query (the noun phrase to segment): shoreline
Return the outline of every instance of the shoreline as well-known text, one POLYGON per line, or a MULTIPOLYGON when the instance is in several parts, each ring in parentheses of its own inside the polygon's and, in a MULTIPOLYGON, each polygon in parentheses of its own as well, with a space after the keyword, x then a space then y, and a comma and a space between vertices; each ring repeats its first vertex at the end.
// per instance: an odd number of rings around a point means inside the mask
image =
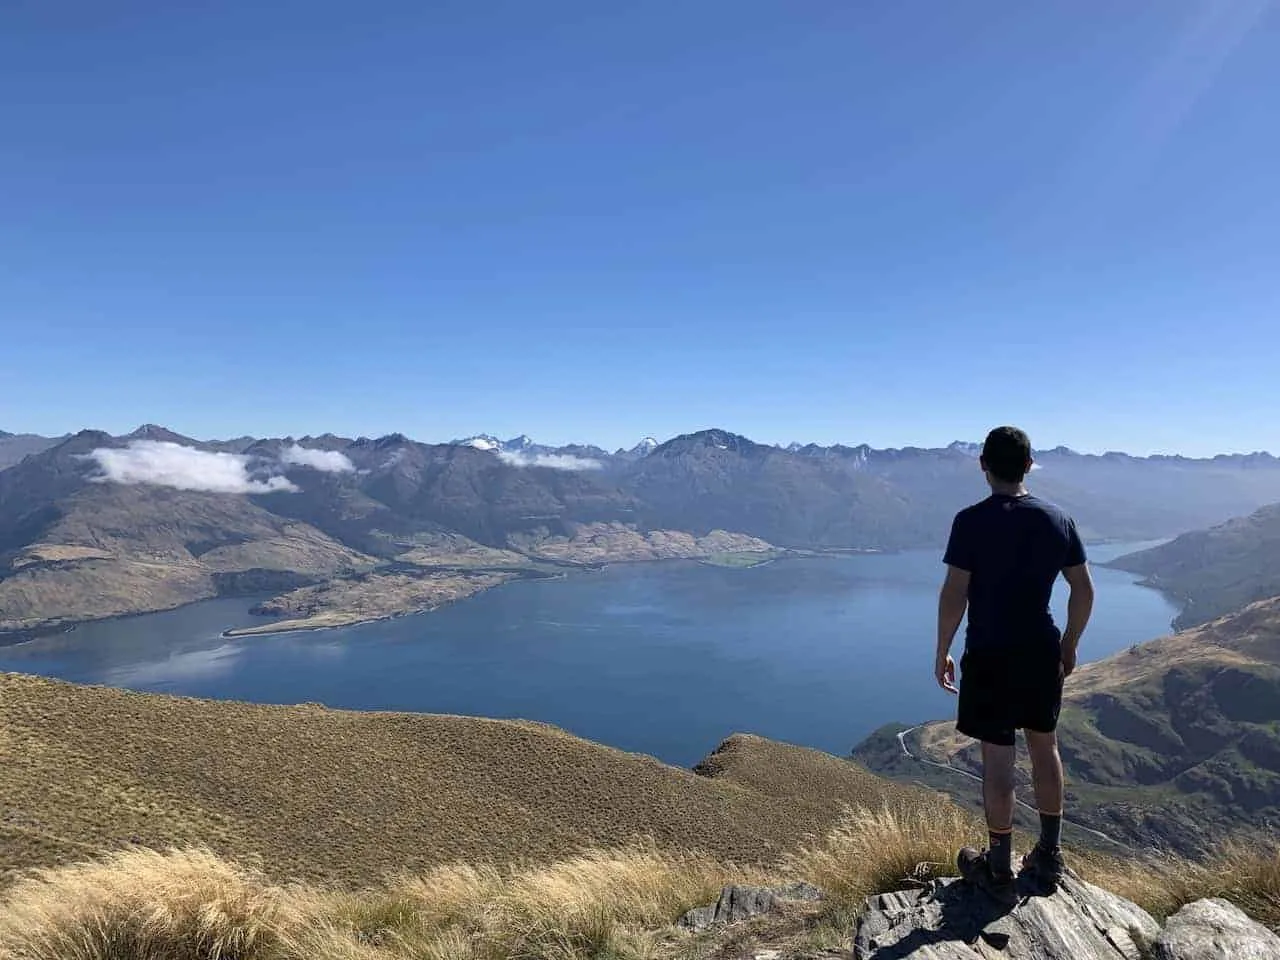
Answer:
MULTIPOLYGON (((615 565, 665 564, 679 562, 690 562, 703 566, 734 570, 748 570, 769 566, 783 560, 837 558, 855 556, 888 556, 902 551, 855 547, 833 548, 775 548, 773 556, 752 564, 717 563, 708 556, 629 559, 602 561, 574 561, 548 557, 530 557, 531 562, 559 568, 554 572, 518 567, 519 575, 505 583, 525 581, 540 582, 566 579, 574 572, 599 572, 615 565)), ((0 632, 0 649, 21 646, 51 637, 73 634, 79 627, 171 612, 202 603, 221 600, 269 600, 272 595, 260 593, 230 593, 195 599, 169 607, 52 623, 0 632)), ((335 623, 308 624, 280 627, 267 623, 228 628, 219 632, 219 638, 233 640, 330 630, 381 622, 434 612, 449 604, 473 598, 505 584, 500 583, 464 597, 417 609, 402 610, 335 623)), ((1185 614, 1188 600, 1138 575, 1133 575, 1135 584, 1166 596, 1178 610, 1168 628, 1177 633, 1184 629, 1176 621, 1185 614)), ((1125 573, 1129 573, 1111 565, 1111 561, 1102 561, 1095 565, 1125 573)), ((503 572, 517 572, 512 567, 503 572)))
POLYGON ((286 626, 290 621, 281 621, 279 625, 273 624, 263 624, 256 626, 229 628, 219 633, 219 638, 232 640, 256 638, 264 638, 292 634, 317 632, 389 621, 406 617, 434 612, 446 604, 442 603, 424 609, 404 611, 340 623, 304 625, 304 621, 297 621, 297 626, 286 626))
MULTIPOLYGON (((806 556, 791 550, 777 550, 769 559, 747 565, 716 563, 707 557, 677 557, 600 561, 574 561, 545 557, 530 557, 534 562, 554 565, 561 568, 560 572, 550 573, 535 570, 523 569, 512 579, 482 589, 470 595, 420 608, 355 619, 339 623, 307 623, 298 617, 296 625, 288 626, 289 620, 250 626, 229 628, 219 634, 220 638, 230 640, 316 632, 353 627, 432 613, 448 605, 472 599, 511 583, 522 582, 546 582, 568 579, 572 571, 597 572, 605 570, 614 565, 664 564, 678 562, 692 562, 702 565, 733 570, 746 570, 765 566, 782 559, 806 556)), ((508 568, 503 572, 517 572, 508 568)))
MULTIPOLYGON (((782 560, 882 554, 887 551, 864 548, 833 548, 813 551, 788 548, 775 548, 767 559, 748 564, 717 563, 710 556, 694 557, 645 558, 601 561, 575 561, 539 556, 530 557, 534 562, 549 564, 561 568, 560 572, 552 573, 525 569, 512 579, 480 590, 468 596, 442 602, 428 607, 361 618, 339 623, 308 624, 298 618, 297 626, 285 626, 290 620, 245 627, 228 628, 218 635, 224 639, 240 639, 315 632, 353 627, 431 613, 449 605, 478 597, 490 591, 515 582, 544 582, 568 579, 572 572, 600 572, 614 565, 633 566, 648 564, 694 563, 702 566, 739 571, 749 570, 767 566, 782 560)), ((507 567, 506 572, 516 572, 507 567)))
POLYGON ((308 623, 302 618, 294 618, 244 627, 229 628, 218 635, 223 639, 241 639, 315 632, 353 627, 432 613, 446 606, 472 599, 512 583, 523 582, 547 582, 567 579, 569 572, 543 573, 539 571, 526 571, 519 575, 479 590, 466 596, 440 602, 424 607, 359 618, 339 623, 308 623))
POLYGON ((220 601, 240 601, 251 600, 259 602, 271 598, 271 594, 255 592, 240 594, 231 593, 197 598, 174 605, 153 609, 113 614, 105 616, 81 619, 70 619, 33 627, 4 631, 0 631, 0 649, 20 646, 52 637, 75 633, 81 627, 103 624, 175 612, 199 604, 220 601))

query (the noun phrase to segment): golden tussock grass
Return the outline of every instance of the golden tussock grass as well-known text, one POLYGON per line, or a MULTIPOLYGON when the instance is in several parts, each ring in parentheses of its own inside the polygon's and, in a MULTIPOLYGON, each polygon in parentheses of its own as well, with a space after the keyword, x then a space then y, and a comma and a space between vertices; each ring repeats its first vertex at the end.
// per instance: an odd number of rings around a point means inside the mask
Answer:
POLYGON ((363 940, 387 944, 406 956, 568 960, 579 957, 649 955, 657 946, 656 934, 690 908, 715 899, 723 883, 765 879, 759 871, 732 868, 700 856, 677 856, 641 845, 613 851, 593 851, 549 866, 510 871, 457 865, 439 868, 423 876, 395 882, 381 889, 355 894, 338 904, 339 920, 355 928, 363 940))
POLYGON ((973 817, 950 802, 942 801, 932 804, 919 804, 897 808, 853 809, 819 842, 804 846, 786 862, 787 872, 803 878, 825 890, 834 908, 856 908, 869 896, 902 888, 914 882, 956 875, 956 852, 966 844, 982 847, 985 837, 983 826, 973 817))
MULTIPOLYGON (((960 809, 940 804, 901 809, 852 810, 824 837, 804 846, 774 870, 732 867, 705 855, 676 855, 645 843, 583 853, 552 864, 511 867, 454 863, 351 892, 328 886, 273 883, 258 871, 225 861, 206 849, 121 851, 90 862, 35 871, 10 886, 0 899, 0 960, 531 960, 659 960, 680 955, 691 942, 671 925, 688 908, 713 901, 724 883, 806 879, 829 894, 813 936, 834 944, 846 938, 865 897, 952 872, 955 850, 964 843, 981 842, 981 825, 960 809)), ((1162 919, 1185 903, 1208 896, 1223 896, 1274 928, 1280 921, 1280 847, 1227 845, 1213 860, 1198 864, 1177 860, 1110 860, 1094 855, 1076 861, 1086 879, 1134 901, 1162 919)))
POLYGON ((661 930, 693 906, 714 899, 723 883, 764 879, 758 871, 730 868, 704 857, 671 855, 644 844, 613 851, 594 851, 548 866, 501 870, 491 866, 449 865, 354 893, 299 885, 273 885, 257 872, 224 862, 206 850, 126 851, 89 863, 42 870, 10 887, 0 905, 0 957, 25 960, 357 960, 379 958, 566 960, 582 957, 644 957, 656 954, 661 930))
POLYGON ((1172 857, 1104 858, 1086 855, 1080 860, 1080 872, 1091 882, 1140 905, 1159 919, 1166 918, 1182 906, 1199 899, 1219 897, 1233 902, 1251 916, 1274 930, 1280 931, 1280 844, 1265 840, 1254 843, 1228 841, 1218 847, 1215 853, 1200 862, 1172 857))
POLYGON ((139 850, 118 853, 96 861, 38 871, 6 891, 0 918, 0 956, 36 960, 182 960, 265 958, 284 955, 279 952, 291 932, 305 930, 307 918, 286 890, 266 884, 256 874, 223 861, 205 849, 162 852, 139 850))

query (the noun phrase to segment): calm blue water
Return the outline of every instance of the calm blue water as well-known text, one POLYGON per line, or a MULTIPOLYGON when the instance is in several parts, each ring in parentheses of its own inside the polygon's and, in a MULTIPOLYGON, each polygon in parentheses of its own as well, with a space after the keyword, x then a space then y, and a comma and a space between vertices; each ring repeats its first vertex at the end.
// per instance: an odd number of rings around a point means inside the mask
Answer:
MULTIPOLYGON (((212 600, 175 611, 83 626, 70 633, 0 650, 0 670, 40 673, 70 680, 208 697, 277 703, 316 701, 335 707, 455 713, 547 721, 589 738, 684 765, 695 763, 731 732, 746 731, 844 754, 874 728, 891 721, 914 722, 946 716, 955 705, 932 681, 937 589, 942 571, 937 553, 787 560, 743 571, 680 562, 612 567, 558 581, 516 582, 430 614, 330 631, 224 641, 219 635, 226 628, 256 623, 246 600, 212 600)), ((1099 592, 1096 614, 1082 647, 1082 659, 1098 658, 1167 632, 1176 607, 1121 572, 1095 568, 1099 592)), ((1091 558, 1105 561, 1132 546, 1093 547, 1091 558)), ((1066 615, 1064 591, 1055 598, 1059 617, 1066 615)))

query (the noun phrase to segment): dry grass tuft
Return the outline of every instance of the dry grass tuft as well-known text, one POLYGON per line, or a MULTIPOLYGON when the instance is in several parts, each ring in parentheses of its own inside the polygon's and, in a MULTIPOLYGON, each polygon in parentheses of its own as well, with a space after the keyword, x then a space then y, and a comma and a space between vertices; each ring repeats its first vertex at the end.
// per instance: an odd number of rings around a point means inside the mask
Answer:
POLYGON ((1138 904, 1159 919, 1166 918, 1188 903, 1204 898, 1221 897, 1234 903, 1255 919, 1274 930, 1280 930, 1280 844, 1273 842, 1247 843, 1232 841, 1221 845, 1214 855, 1203 861, 1195 862, 1173 857, 1111 859, 1085 858, 1080 865, 1081 872, 1090 882, 1138 904))
POLYGON ((531 960, 570 960, 577 957, 644 957, 656 947, 651 931, 668 926, 689 908, 715 899, 723 883, 763 879, 759 872, 731 868, 705 857, 672 855, 647 844, 613 851, 593 851, 553 865, 508 871, 459 865, 438 868, 421 877, 396 881, 385 888, 356 895, 339 905, 338 914, 363 941, 392 945, 405 956, 531 960))
POLYGON ((785 863, 788 872, 808 880, 827 892, 833 910, 858 909, 867 897, 936 878, 955 875, 956 851, 966 843, 981 846, 985 835, 983 826, 966 812, 949 803, 849 810, 839 824, 817 843, 805 846, 785 863))
POLYGON ((418 960, 572 960, 585 957, 648 958, 657 954, 658 932, 691 907, 713 900, 724 883, 762 880, 757 872, 726 867, 706 857, 672 855, 642 844, 614 851, 592 851, 554 865, 511 870, 455 864, 356 893, 311 887, 272 885, 256 872, 227 863, 205 849, 164 852, 134 849, 88 863, 40 871, 12 886, 0 906, 0 957, 4 960, 418 960))
POLYGON ((7 890, 0 917, 0 956, 37 960, 261 960, 287 955, 292 940, 307 927, 308 918, 283 888, 269 886, 251 871, 229 864, 205 849, 161 852, 139 849, 120 852, 97 861, 36 872, 7 890))

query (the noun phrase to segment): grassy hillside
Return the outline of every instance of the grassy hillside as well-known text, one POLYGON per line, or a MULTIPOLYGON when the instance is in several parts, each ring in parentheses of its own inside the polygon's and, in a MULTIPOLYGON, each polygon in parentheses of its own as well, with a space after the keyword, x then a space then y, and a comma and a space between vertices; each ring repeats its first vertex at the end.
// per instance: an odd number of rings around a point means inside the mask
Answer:
MULTIPOLYGON (((979 821, 935 793, 893 784, 846 760, 749 736, 731 736, 692 773, 589 743, 542 725, 444 716, 351 713, 312 706, 272 707, 146 695, 0 673, 0 960, 499 960, 586 960, 685 960, 742 955, 750 945, 821 956, 847 947, 852 918, 866 896, 950 871, 955 849, 983 837, 979 821), (777 883, 799 879, 819 884, 827 899, 755 924, 692 936, 671 926, 686 909, 713 901, 725 882, 777 883)), ((1226 895, 1272 925, 1280 921, 1280 854, 1265 846, 1226 849, 1208 864, 1077 856, 1075 862, 1090 879, 1163 915, 1200 896, 1226 895)))
POLYGON ((365 881, 461 859, 503 863, 560 858, 584 847, 621 845, 650 836, 664 849, 747 863, 770 863, 835 823, 847 803, 869 806, 915 803, 923 794, 876 777, 852 762, 747 736, 732 737, 707 763, 704 776, 584 741, 545 725, 460 717, 346 712, 311 706, 268 706, 206 701, 79 686, 15 674, 0 674, 0 869, 62 863, 133 842, 153 846, 206 844, 220 856, 262 864, 271 876, 365 881))
MULTIPOLYGON (((1234 831, 1273 828, 1280 823, 1280 598, 1274 598, 1200 628, 1147 643, 1081 669, 1069 680, 1061 723, 1061 741, 1074 817, 1111 835, 1145 845, 1154 842, 1183 853, 1199 853, 1234 831)), ((952 721, 930 724, 908 736, 908 745, 918 756, 971 772, 980 770, 977 745, 956 733, 952 721)), ((919 766, 892 752, 886 735, 857 754, 887 774, 914 779, 919 766)), ((932 767, 923 779, 967 797, 975 792, 976 784, 932 767)))
POLYGON ((1163 545, 1119 558, 1109 565, 1145 576, 1146 582, 1182 599, 1186 606, 1174 624, 1180 629, 1201 624, 1240 609, 1253 602, 1280 595, 1280 503, 1208 529, 1184 534, 1163 545))

